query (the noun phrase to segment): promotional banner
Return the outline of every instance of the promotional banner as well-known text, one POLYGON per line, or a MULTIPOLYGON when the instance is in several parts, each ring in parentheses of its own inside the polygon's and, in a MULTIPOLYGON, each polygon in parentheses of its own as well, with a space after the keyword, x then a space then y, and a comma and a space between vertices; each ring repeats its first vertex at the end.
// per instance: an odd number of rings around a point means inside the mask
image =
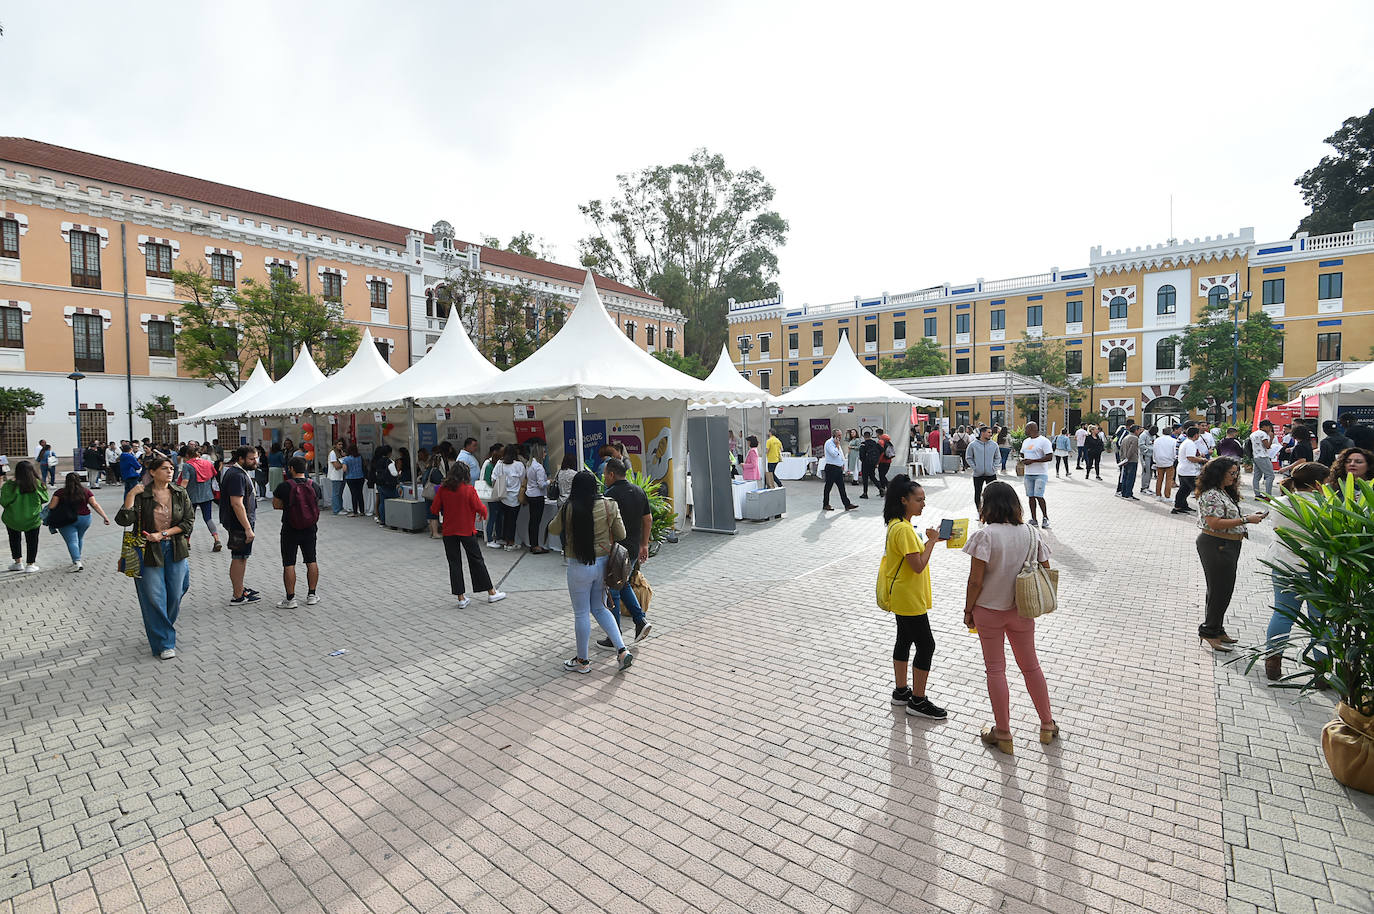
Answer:
POLYGON ((831 423, 829 418, 812 418, 809 423, 810 429, 810 443, 813 456, 823 456, 825 443, 831 438, 831 423))
MULTIPOLYGON (((580 451, 583 463, 595 472, 600 471, 600 462, 597 457, 598 451, 607 443, 607 424, 605 420, 583 420, 583 442, 580 451)), ((565 452, 576 449, 575 436, 575 421, 565 419, 563 441, 565 452)))
POLYGON ((357 442, 360 449, 369 451, 375 447, 378 439, 377 432, 377 425, 370 423, 359 423, 356 427, 357 442))
POLYGON ((515 420, 514 425, 515 441, 522 444, 534 438, 546 441, 544 421, 540 420, 515 420))
POLYGON ((782 444, 783 451, 799 457, 802 453, 799 449, 799 418, 773 418, 770 423, 770 431, 777 436, 782 444))
POLYGON ((609 432, 609 444, 623 444, 633 467, 642 472, 644 468, 644 424, 642 420, 634 419, 630 420, 612 420, 609 432))
POLYGON ((1256 423, 1263 417, 1268 407, 1268 396, 1270 385, 1270 380, 1265 380, 1260 387, 1253 416, 1256 423))
POLYGON ((421 422, 416 425, 418 444, 418 448, 431 451, 438 445, 437 425, 434 423, 425 423, 421 422))
POLYGON ((477 437, 474 426, 470 423, 453 423, 445 426, 445 440, 454 443, 455 447, 461 447, 463 441, 470 437, 477 437))
POLYGON ((479 435, 478 433, 480 454, 485 455, 494 444, 503 443, 509 443, 502 426, 490 423, 481 423, 479 435))
POLYGON ((661 492, 671 501, 673 496, 672 460, 673 454, 672 431, 668 418, 646 418, 641 421, 646 443, 642 457, 644 466, 643 472, 652 479, 661 482, 661 492))

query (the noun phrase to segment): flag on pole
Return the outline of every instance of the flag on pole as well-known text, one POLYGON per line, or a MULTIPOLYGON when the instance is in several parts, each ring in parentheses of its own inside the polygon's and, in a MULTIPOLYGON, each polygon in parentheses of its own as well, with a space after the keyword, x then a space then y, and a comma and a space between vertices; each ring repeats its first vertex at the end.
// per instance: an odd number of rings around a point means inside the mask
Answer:
POLYGON ((1253 415, 1253 423, 1257 423, 1262 420, 1268 407, 1268 395, 1270 383, 1267 379, 1262 384, 1259 390, 1256 403, 1255 411, 1253 415))

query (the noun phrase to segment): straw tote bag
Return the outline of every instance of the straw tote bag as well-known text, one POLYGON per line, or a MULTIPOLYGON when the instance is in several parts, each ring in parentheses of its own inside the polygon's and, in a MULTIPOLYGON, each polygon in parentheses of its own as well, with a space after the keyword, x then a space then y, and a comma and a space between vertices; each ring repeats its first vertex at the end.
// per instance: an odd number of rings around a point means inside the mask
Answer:
POLYGON ((1030 526, 1031 537, 1028 554, 1022 569, 1015 579, 1015 601, 1019 617, 1033 619, 1054 611, 1057 605, 1057 590, 1059 575, 1058 569, 1047 569, 1037 561, 1039 540, 1037 528, 1030 526))

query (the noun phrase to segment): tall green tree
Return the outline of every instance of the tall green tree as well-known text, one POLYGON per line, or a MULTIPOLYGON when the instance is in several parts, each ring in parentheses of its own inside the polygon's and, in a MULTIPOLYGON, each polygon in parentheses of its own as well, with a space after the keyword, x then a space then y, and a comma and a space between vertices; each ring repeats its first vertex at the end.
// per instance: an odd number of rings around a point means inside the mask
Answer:
POLYGON ((353 356, 362 335, 356 326, 345 323, 343 305, 308 294, 284 270, 274 269, 267 283, 246 279, 237 287, 216 286, 202 267, 173 273, 172 278, 183 299, 177 313, 182 328, 177 338, 177 352, 187 373, 234 391, 239 387, 241 370, 260 358, 273 379, 280 379, 290 368, 300 345, 307 343, 317 364, 326 375, 338 370, 353 356))
POLYGON ((949 361, 943 348, 935 341, 922 336, 916 344, 907 348, 899 357, 880 359, 878 377, 886 379, 939 376, 949 373, 949 361))
POLYGON ((727 336, 728 300, 748 301, 777 295, 777 249, 785 243, 788 224, 771 206, 775 191, 757 168, 733 172, 722 157, 703 148, 695 151, 686 163, 653 167, 617 176, 618 194, 608 201, 592 200, 578 207, 596 231, 579 243, 582 264, 622 282, 650 291, 687 316, 683 351, 709 360, 719 351, 727 336))
MULTIPOLYGON (((1079 386, 1067 379, 1066 349, 1062 341, 1036 338, 1023 331, 1020 340, 1006 362, 1008 370, 1025 376, 1038 378, 1050 385, 1069 390, 1071 399, 1079 386)), ((1016 398, 1016 407, 1019 415, 1025 415, 1039 412, 1039 399, 1036 395, 1016 398)), ((1064 401, 1063 396, 1054 396, 1047 401, 1050 406, 1058 405, 1062 408, 1064 401)), ((1047 417, 1040 417, 1043 422, 1047 417)))
POLYGON ((0 414, 14 412, 27 412, 41 407, 46 402, 43 394, 30 388, 24 387, 0 387, 0 414))
POLYGON ((1324 141, 1335 149, 1335 153, 1323 157, 1318 164, 1304 173, 1294 184, 1301 188, 1304 201, 1313 211, 1301 220, 1297 229, 1315 235, 1350 231, 1354 222, 1374 219, 1374 109, 1362 116, 1347 118, 1339 129, 1324 141))
POLYGON ((712 369, 706 366, 698 355, 683 355, 671 350, 659 350, 652 353, 655 358, 675 369, 699 379, 704 379, 709 375, 712 369))
POLYGON ((498 283, 487 279, 481 272, 458 266, 449 273, 434 294, 452 314, 457 312, 474 344, 487 359, 504 370, 524 360, 561 329, 568 315, 568 306, 564 300, 535 288, 522 280, 512 283, 498 283))
POLYGON ((1239 324, 1239 348, 1234 344, 1236 329, 1231 305, 1208 305, 1200 320, 1182 333, 1169 338, 1179 346, 1179 366, 1190 369, 1191 376, 1180 399, 1184 407, 1191 410, 1203 410, 1216 417, 1222 414, 1224 405, 1232 400, 1234 379, 1238 380, 1238 415, 1245 415, 1247 404, 1253 404, 1263 381, 1270 380, 1270 402, 1279 402, 1288 395, 1285 385, 1270 378, 1282 358, 1284 334, 1263 311, 1255 311, 1239 324))
POLYGON ((547 261, 552 261, 555 255, 553 250, 543 237, 537 237, 533 232, 523 231, 512 236, 509 242, 503 245, 497 236, 482 236, 482 247, 508 251, 524 256, 547 261))

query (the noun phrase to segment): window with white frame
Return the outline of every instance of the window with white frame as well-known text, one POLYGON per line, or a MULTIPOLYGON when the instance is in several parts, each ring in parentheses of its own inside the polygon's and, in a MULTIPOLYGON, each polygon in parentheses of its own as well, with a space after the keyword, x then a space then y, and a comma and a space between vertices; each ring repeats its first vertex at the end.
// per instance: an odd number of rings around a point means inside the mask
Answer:
POLYGON ((94 232, 72 230, 69 234, 72 278, 72 286, 82 288, 101 289, 100 249, 100 236, 94 232))
POLYGON ((20 233, 18 220, 6 218, 0 220, 0 257, 17 259, 19 255, 19 245, 20 233))
POLYGON ((211 278, 212 282, 217 285, 231 287, 236 286, 236 262, 233 254, 215 253, 209 255, 211 278))
POLYGON ((147 324, 149 355, 159 357, 175 357, 175 328, 173 322, 169 320, 149 320, 147 324))

